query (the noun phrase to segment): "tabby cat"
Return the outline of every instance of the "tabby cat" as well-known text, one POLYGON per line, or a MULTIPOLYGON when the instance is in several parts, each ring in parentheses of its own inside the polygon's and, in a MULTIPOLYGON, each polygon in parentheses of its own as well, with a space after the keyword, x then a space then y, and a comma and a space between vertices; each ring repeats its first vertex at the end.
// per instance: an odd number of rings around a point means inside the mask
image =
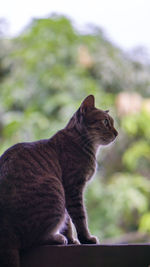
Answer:
POLYGON ((0 267, 20 267, 20 262, 19 253, 21 249, 42 245, 53 244, 94 244, 98 243, 98 239, 90 234, 88 230, 86 214, 85 208, 83 202, 83 192, 85 185, 91 178, 95 171, 96 163, 96 154, 97 150, 100 145, 106 145, 112 142, 118 134, 114 127, 114 122, 108 112, 96 108, 94 104, 94 95, 89 95, 82 103, 78 110, 72 117, 66 127, 55 134, 52 138, 33 142, 19 143, 9 148, 0 158, 0 267), (76 228, 78 240, 74 239, 72 235, 71 224, 71 220, 76 228))

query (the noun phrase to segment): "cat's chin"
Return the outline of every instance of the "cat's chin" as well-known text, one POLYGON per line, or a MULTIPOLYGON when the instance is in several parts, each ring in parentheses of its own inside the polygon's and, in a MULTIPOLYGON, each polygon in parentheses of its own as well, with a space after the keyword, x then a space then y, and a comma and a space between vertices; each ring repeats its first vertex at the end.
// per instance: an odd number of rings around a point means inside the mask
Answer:
POLYGON ((105 146, 107 146, 114 142, 116 138, 112 138, 108 140, 102 140, 100 141, 100 145, 105 146))

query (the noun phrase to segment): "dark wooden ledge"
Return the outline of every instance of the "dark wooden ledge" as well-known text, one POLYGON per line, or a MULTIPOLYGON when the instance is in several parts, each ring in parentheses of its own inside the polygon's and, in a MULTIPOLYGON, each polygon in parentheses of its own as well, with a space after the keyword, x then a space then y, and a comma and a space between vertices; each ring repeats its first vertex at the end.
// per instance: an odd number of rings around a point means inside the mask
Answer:
POLYGON ((150 244, 132 244, 128 245, 79 245, 57 246, 46 246, 33 249, 29 251, 24 252, 21 257, 21 267, 146 267, 150 266, 150 244))

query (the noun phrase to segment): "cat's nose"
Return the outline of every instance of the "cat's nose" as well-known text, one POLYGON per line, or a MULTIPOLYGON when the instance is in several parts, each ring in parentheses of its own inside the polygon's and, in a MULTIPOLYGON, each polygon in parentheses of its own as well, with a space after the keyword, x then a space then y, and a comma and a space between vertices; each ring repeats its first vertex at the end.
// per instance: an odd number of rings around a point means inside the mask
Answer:
POLYGON ((114 134, 116 138, 118 136, 118 132, 114 129, 114 134))

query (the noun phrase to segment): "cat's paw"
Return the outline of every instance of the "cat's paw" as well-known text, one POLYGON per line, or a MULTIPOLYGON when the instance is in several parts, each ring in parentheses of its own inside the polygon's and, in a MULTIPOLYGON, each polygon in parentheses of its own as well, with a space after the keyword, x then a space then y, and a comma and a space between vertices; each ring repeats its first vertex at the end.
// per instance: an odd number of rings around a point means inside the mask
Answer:
POLYGON ((85 238, 81 238, 83 239, 80 238, 80 240, 81 244, 99 244, 99 241, 97 237, 93 236, 89 236, 85 238))
POLYGON ((39 244, 42 245, 67 245, 68 243, 67 239, 66 238, 66 237, 61 234, 57 234, 53 235, 49 235, 48 237, 42 239, 39 244))
POLYGON ((90 236, 90 238, 88 240, 89 244, 99 244, 99 241, 97 237, 95 236, 90 236))
POLYGON ((68 242, 65 236, 61 234, 56 234, 56 235, 52 237, 55 239, 53 239, 55 243, 55 244, 66 245, 68 242))
POLYGON ((70 239, 69 241, 68 239, 68 244, 72 244, 79 245, 81 243, 76 239, 70 239))

